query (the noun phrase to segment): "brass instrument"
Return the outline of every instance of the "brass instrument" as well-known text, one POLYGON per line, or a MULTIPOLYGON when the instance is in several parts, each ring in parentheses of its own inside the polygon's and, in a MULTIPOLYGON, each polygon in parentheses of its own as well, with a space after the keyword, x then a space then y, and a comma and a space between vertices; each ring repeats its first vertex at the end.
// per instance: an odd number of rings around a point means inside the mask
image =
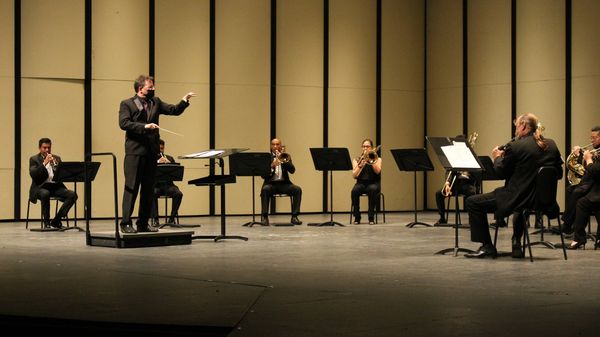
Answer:
POLYGON ((448 197, 452 195, 452 190, 451 192, 454 183, 456 179, 456 174, 453 178, 451 182, 447 193, 446 190, 446 181, 447 183, 449 179, 452 174, 452 171, 450 171, 445 181, 444 185, 441 190, 441 192, 444 197, 448 197))
MULTIPOLYGON (((579 159, 582 155, 584 150, 589 148, 593 146, 593 143, 588 144, 588 145, 581 147, 578 155, 575 155, 574 151, 570 153, 566 160, 567 174, 567 179, 571 185, 576 185, 580 183, 582 178, 585 173, 585 169, 584 165, 579 162, 579 159)), ((594 149, 590 152, 595 153, 600 149, 594 149)))
MULTIPOLYGON (((52 167, 53 170, 57 170, 56 169, 58 165, 58 163, 56 159, 56 158, 52 157, 52 162, 50 163, 52 167)), ((44 161, 46 158, 49 154, 51 155, 51 153, 46 153, 47 154, 43 155, 44 161)))
POLYGON ((281 146, 281 151, 276 151, 276 160, 281 164, 289 162, 291 160, 291 156, 287 153, 285 151, 285 146, 281 146))
POLYGON ((377 151, 379 151, 382 145, 378 145, 374 150, 365 151, 357 158, 357 162, 364 161, 366 164, 371 165, 375 164, 378 161, 379 157, 377 153, 377 151))

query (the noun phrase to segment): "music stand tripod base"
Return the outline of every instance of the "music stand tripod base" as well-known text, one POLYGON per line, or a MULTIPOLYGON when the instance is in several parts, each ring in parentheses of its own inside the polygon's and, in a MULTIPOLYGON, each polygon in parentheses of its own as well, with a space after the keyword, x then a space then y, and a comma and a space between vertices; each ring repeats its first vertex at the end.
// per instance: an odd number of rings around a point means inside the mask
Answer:
POLYGON ((262 222, 256 221, 251 221, 246 223, 245 222, 242 226, 248 227, 252 227, 256 224, 257 225, 265 226, 265 227, 270 225, 262 222))
POLYGON ((330 226, 334 226, 339 225, 337 226, 345 227, 345 225, 335 221, 326 221, 328 222, 316 223, 308 223, 307 226, 315 226, 319 227, 330 226))
POLYGON ((80 232, 84 232, 86 231, 82 228, 75 225, 76 226, 64 227, 59 229, 59 231, 63 232, 69 230, 75 229, 79 231, 80 232))
POLYGON ((413 228, 415 226, 420 225, 428 227, 432 227, 432 225, 427 223, 420 222, 416 221, 418 222, 412 222, 406 225, 406 227, 413 228))
POLYGON ((453 252, 455 257, 458 256, 458 252, 470 253, 474 253, 475 251, 469 249, 457 247, 453 247, 455 248, 449 248, 441 250, 435 253, 435 255, 443 255, 450 252, 453 252))

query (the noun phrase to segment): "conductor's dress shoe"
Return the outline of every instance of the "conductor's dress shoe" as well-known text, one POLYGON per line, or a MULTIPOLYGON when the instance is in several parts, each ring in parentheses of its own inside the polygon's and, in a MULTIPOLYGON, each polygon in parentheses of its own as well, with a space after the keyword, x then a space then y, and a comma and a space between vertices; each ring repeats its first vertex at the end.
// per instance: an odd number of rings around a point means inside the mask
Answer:
POLYGON ((488 257, 495 258, 497 257, 497 253, 496 249, 493 245, 489 244, 491 245, 482 245, 476 252, 470 253, 465 254, 465 257, 470 258, 483 258, 488 257))
POLYGON ((61 229, 63 226, 61 221, 59 220, 61 219, 54 219, 50 222, 50 226, 54 228, 61 229))
POLYGON ((566 246, 566 249, 572 250, 576 250, 581 248, 584 249, 585 249, 585 246, 586 242, 582 242, 572 241, 570 245, 566 246))
POLYGON ((121 232, 124 233, 137 233, 137 230, 133 227, 131 223, 121 223, 120 226, 121 232))
POLYGON ((264 226, 270 226, 269 220, 268 216, 263 215, 261 218, 261 224, 264 226))
POLYGON ((158 228, 151 226, 150 226, 147 224, 139 224, 141 225, 137 225, 137 232, 158 232, 159 230, 158 228))
POLYGON ((291 221, 292 224, 297 225, 301 225, 302 223, 303 222, 299 220, 297 216, 292 216, 291 221))

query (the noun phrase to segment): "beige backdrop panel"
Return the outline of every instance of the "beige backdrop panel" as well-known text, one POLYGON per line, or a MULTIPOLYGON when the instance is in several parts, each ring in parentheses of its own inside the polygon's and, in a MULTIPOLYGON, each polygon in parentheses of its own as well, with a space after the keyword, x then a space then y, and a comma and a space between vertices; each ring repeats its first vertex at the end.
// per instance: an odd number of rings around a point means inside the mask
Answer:
MULTIPOLYGON (((511 0, 493 0, 469 2, 468 22, 469 52, 469 112, 468 119, 469 133, 477 131, 478 137, 474 149, 478 156, 490 156, 492 148, 507 142, 512 138, 511 95, 511 0)), ((485 181, 483 185, 483 192, 488 192, 503 185, 504 181, 485 181)))
POLYGON ((290 85, 303 86, 322 87, 323 83, 323 4, 322 0, 309 0, 305 1, 287 0, 278 0, 277 6, 277 86, 286 86, 290 85))
MULTIPOLYGON (((52 152, 57 154, 65 161, 83 161, 84 147, 83 81, 74 80, 22 79, 22 89, 29 97, 33 97, 37 99, 23 99, 22 104, 22 110, 21 121, 22 125, 21 146, 22 165, 21 174, 21 211, 21 215, 25 216, 31 179, 29 175, 29 157, 39 152, 38 142, 41 137, 49 137, 52 141, 52 152)), ((83 196, 78 202, 78 216, 83 216, 83 196)), ((34 211, 33 215, 38 216, 39 212, 39 207, 38 211, 34 211)), ((71 190, 73 185, 69 182, 68 186, 71 190)))
MULTIPOLYGON (((329 71, 330 88, 329 93, 329 147, 348 147, 352 158, 356 156, 361 152, 361 141, 365 138, 371 138, 375 143, 375 96, 376 34, 376 7, 374 2, 362 0, 343 1, 339 0, 332 0, 330 4, 330 29, 329 46, 330 50, 329 71)), ((333 207, 334 211, 350 211, 350 192, 355 182, 350 171, 334 172, 334 203, 333 207)))
MULTIPOLYGON (((14 11, 14 1, 10 0, 0 0, 0 100, 1 104, 0 124, 3 128, 0 134, 0 140, 4 146, 5 158, 14 158, 14 78, 14 11)), ((14 160, 4 160, 0 166, 0 204, 0 219, 14 219, 14 160)))
MULTIPOLYGON (((249 2, 242 0, 226 0, 217 2, 216 11, 216 103, 216 148, 248 148, 252 151, 268 151, 269 143, 270 51, 270 2, 266 0, 249 2)), ((236 184, 227 185, 227 214, 251 214, 251 178, 240 178, 236 184)), ((220 213, 220 194, 217 190, 216 209, 220 213)))
MULTIPOLYGON (((517 15, 517 114, 528 112, 536 114, 546 129, 545 135, 555 140, 564 158, 565 138, 564 120, 565 92, 565 9, 563 1, 536 1, 518 2, 517 15)), ((564 211, 564 190, 565 178, 559 182, 559 189, 557 197, 560 206, 564 211)))
MULTIPOLYGON (((565 75, 565 7, 564 0, 530 0, 530 1, 517 1, 517 82, 564 79, 565 75)), ((518 95, 518 100, 522 98, 518 95)), ((564 92, 560 94, 564 96, 564 92)))
MULTIPOLYGON (((323 3, 319 0, 301 1, 285 0, 277 3, 277 12, 277 135, 286 146, 286 150, 291 156, 297 171, 290 179, 304 190, 301 207, 301 212, 322 212, 322 173, 315 170, 309 148, 323 146, 323 20, 323 3)), ((290 212, 290 206, 288 200, 282 200, 277 203, 277 212, 290 212)))
POLYGON ((156 56, 155 73, 157 80, 173 82, 194 82, 209 83, 209 15, 209 0, 158 0, 156 4, 156 46, 155 50, 156 56))
POLYGON ((239 0, 223 0, 216 3, 216 80, 218 84, 249 85, 264 85, 269 83, 270 77, 270 0, 257 0, 253 1, 239 0))
MULTIPOLYGON (((269 86, 247 86, 237 85, 229 86, 221 85, 216 87, 216 148, 249 148, 249 151, 269 152, 269 86)), ((237 183, 226 185, 227 207, 227 214, 250 214, 252 210, 251 195, 251 178, 240 177, 237 183)), ((220 211, 219 194, 217 193, 216 211, 220 211)), ((255 178, 259 187, 263 181, 259 178, 255 178)), ((229 166, 226 158, 226 173, 229 166)), ((216 167, 217 171, 220 172, 220 168, 216 167)))
POLYGON ((30 0, 21 2, 22 30, 21 34, 22 52, 22 77, 77 78, 84 78, 84 10, 85 2, 77 0, 30 0))
MULTIPOLYGON (((462 62, 462 1, 458 0, 447 1, 437 0, 429 0, 427 8, 427 23, 428 27, 427 46, 427 85, 428 89, 427 98, 428 109, 427 114, 427 136, 454 136, 462 133, 462 75, 463 71, 462 62)), ((435 208, 435 193, 441 186, 444 180, 444 170, 435 154, 428 145, 429 155, 436 169, 427 173, 428 180, 427 195, 427 208, 435 208)))
POLYGON ((149 68, 148 57, 149 44, 148 39, 148 0, 130 0, 126 1, 116 0, 103 0, 101 1, 92 1, 92 75, 94 79, 124 80, 131 86, 132 81, 140 74, 147 73, 149 68))
POLYGON ((572 41, 572 71, 573 77, 572 84, 573 88, 572 99, 572 145, 584 146, 590 143, 589 137, 591 128, 600 124, 598 113, 600 109, 600 95, 597 94, 600 87, 600 45, 597 40, 600 35, 600 21, 597 14, 600 10, 600 2, 592 0, 579 0, 573 2, 572 41))
MULTIPOLYGON (((382 6, 382 72, 381 115, 382 148, 381 157, 385 165, 385 170, 382 176, 382 191, 386 197, 386 210, 412 210, 414 206, 414 194, 413 175, 399 170, 390 151, 391 149, 406 148, 422 148, 424 144, 424 126, 423 109, 424 35, 423 31, 424 3, 409 0, 395 1, 388 1, 384 0, 382 6)), ((417 190, 421 196, 423 175, 419 173, 417 190)), ((420 197, 418 201, 421 206, 424 198, 420 197)))
MULTIPOLYGON (((332 88, 375 88, 376 46, 376 4, 368 0, 330 0, 329 54, 330 58, 329 63, 330 70, 329 85, 332 88)), ((365 111, 363 117, 369 118, 365 111)))

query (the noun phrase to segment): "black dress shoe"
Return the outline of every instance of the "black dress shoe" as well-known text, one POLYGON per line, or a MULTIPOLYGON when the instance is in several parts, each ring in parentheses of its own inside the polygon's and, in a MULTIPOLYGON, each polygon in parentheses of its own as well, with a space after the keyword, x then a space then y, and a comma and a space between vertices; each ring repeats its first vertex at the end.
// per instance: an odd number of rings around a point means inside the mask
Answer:
POLYGON ((600 239, 596 240, 596 241, 594 245, 594 248, 596 251, 599 247, 600 249, 600 239))
POLYGON ((524 255, 520 240, 514 237, 512 239, 512 252, 511 254, 512 258, 524 258, 524 255))
POLYGON ((438 226, 440 225, 447 224, 447 220, 442 218, 438 219, 434 224, 434 226, 438 226))
POLYGON ((150 226, 147 224, 138 224, 137 227, 137 232, 158 232, 159 230, 158 228, 151 226, 150 226))
POLYGON ((63 226, 60 220, 55 218, 50 222, 50 226, 54 228, 60 229, 64 227, 63 226))
POLYGON ((157 219, 152 219, 151 224, 151 226, 158 227, 160 226, 160 222, 159 219, 155 218, 157 219))
POLYGON ((299 220, 297 216, 292 216, 291 221, 292 224, 297 225, 301 225, 302 223, 303 222, 299 220))
POLYGON ((133 227, 131 223, 121 223, 120 226, 121 232, 124 233, 137 233, 137 230, 133 227))
POLYGON ((470 258, 483 258, 487 257, 496 258, 497 256, 497 252, 494 246, 492 245, 482 245, 476 252, 470 253, 465 254, 465 257, 470 258))
POLYGON ((572 227, 563 223, 561 226, 561 230, 563 234, 572 234, 573 232, 573 231, 572 227))
POLYGON ((270 225, 269 221, 268 216, 262 216, 261 219, 261 224, 264 226, 270 226, 270 225))
POLYGON ((564 248, 571 250, 575 250, 580 249, 580 248, 585 249, 585 246, 586 242, 584 241, 580 242, 574 241, 569 245, 564 248))

